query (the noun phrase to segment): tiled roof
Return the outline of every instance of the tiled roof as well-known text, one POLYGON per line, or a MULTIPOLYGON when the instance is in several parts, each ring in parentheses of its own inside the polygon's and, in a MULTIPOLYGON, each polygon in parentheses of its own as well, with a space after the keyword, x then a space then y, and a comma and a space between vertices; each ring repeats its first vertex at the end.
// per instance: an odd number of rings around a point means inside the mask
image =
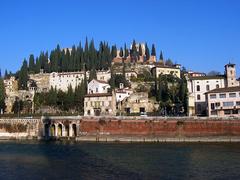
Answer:
POLYGON ((236 87, 232 87, 220 88, 214 89, 210 91, 206 92, 206 94, 213 93, 229 92, 235 92, 240 91, 240 86, 234 86, 236 87))

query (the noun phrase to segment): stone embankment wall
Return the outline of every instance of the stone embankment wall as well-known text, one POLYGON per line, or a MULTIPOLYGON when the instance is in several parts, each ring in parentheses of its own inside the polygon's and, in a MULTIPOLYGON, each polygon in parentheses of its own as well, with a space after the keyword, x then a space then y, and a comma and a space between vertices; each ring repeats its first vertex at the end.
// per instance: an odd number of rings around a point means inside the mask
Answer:
POLYGON ((80 124, 80 129, 83 134, 92 135, 104 135, 131 135, 148 136, 171 137, 192 137, 215 136, 240 136, 240 119, 196 119, 196 120, 187 118, 189 119, 174 118, 170 119, 156 118, 140 118, 135 120, 130 118, 121 120, 122 119, 101 118, 97 120, 95 119, 87 119, 83 120, 80 124))
POLYGON ((39 129, 40 119, 17 119, 13 118, 15 119, 0 119, 0 139, 30 139, 37 138, 39 135, 39 129))
POLYGON ((240 118, 217 119, 209 118, 171 118, 149 117, 83 117, 79 116, 77 117, 50 117, 46 118, 44 117, 37 119, 0 119, 0 138, 13 138, 17 139, 22 138, 32 138, 36 137, 41 138, 60 138, 71 139, 73 138, 77 140, 88 141, 240 141, 240 118))

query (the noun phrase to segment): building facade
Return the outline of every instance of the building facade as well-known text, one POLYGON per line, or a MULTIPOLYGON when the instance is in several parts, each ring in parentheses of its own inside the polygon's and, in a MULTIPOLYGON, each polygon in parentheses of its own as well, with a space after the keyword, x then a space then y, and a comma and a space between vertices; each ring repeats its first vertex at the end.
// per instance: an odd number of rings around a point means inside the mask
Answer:
POLYGON ((108 82, 111 78, 111 74, 110 70, 106 70, 108 71, 98 71, 96 72, 97 80, 105 81, 108 82))
POLYGON ((189 102, 189 110, 190 108, 191 112, 189 112, 189 115, 206 115, 207 113, 206 108, 207 110, 207 106, 205 93, 209 91, 217 88, 221 88, 225 87, 225 77, 223 76, 200 76, 198 77, 191 77, 189 80, 187 86, 188 84, 189 102), (192 113, 194 113, 195 114, 190 114, 192 113), (193 106, 194 104, 194 108, 193 106))
POLYGON ((222 117, 235 116, 240 117, 240 86, 234 86, 236 87, 231 87, 215 89, 206 93, 208 108, 208 115, 211 117, 222 117))
POLYGON ((110 85, 106 82, 93 79, 88 85, 88 94, 85 96, 84 101, 84 115, 87 116, 111 116, 116 115, 116 99, 114 91, 110 92, 110 85))
POLYGON ((180 72, 180 67, 178 66, 171 66, 173 67, 169 66, 161 65, 157 65, 156 67, 152 68, 152 72, 155 77, 159 77, 161 75, 173 75, 179 78, 180 78, 181 73, 180 72))
MULTIPOLYGON (((67 91, 69 86, 72 86, 73 90, 78 86, 79 86, 84 79, 85 77, 85 72, 83 71, 79 72, 64 72, 60 73, 54 72, 50 73, 49 82, 49 90, 52 87, 58 89, 56 90, 61 90, 65 92, 67 91)), ((86 73, 86 78, 90 77, 89 76, 89 74, 87 71, 86 73)))
POLYGON ((221 88, 234 87, 239 86, 239 82, 236 78, 236 68, 235 64, 230 63, 225 65, 225 71, 224 75, 208 76, 201 75, 199 76, 187 76, 187 82, 189 97, 189 103, 188 101, 189 107, 188 106, 189 111, 189 115, 205 115, 209 114, 208 109, 208 104, 206 96, 206 93, 213 90, 221 88))

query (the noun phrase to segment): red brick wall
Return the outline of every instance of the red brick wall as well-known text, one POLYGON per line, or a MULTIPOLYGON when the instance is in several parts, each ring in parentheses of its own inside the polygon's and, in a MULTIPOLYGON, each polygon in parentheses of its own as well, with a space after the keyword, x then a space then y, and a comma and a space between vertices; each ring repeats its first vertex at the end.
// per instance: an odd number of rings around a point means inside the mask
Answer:
POLYGON ((108 120, 110 119, 102 120, 90 120, 86 119, 81 121, 80 126, 80 131, 86 134, 91 135, 101 134, 118 135, 152 135, 166 137, 186 136, 187 137, 212 136, 225 136, 236 135, 234 136, 240 135, 240 120, 180 120, 108 120))

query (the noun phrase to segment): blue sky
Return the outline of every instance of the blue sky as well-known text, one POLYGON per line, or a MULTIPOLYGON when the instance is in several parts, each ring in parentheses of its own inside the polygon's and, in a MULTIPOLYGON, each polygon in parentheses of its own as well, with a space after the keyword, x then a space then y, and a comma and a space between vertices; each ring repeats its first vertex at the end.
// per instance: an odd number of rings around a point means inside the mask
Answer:
POLYGON ((237 64, 237 70, 240 75, 240 0, 117 0, 30 0, 1 0, 0 11, 0 66, 2 72, 6 69, 10 70, 14 72, 20 67, 23 59, 28 57, 31 53, 37 55, 43 50, 52 50, 59 43, 61 47, 68 47, 85 40, 86 35, 89 39, 94 38, 96 45, 102 40, 106 40, 111 44, 116 44, 119 48, 126 42, 129 46, 134 38, 137 42, 148 42, 150 48, 152 43, 156 44, 157 54, 162 50, 165 58, 170 58, 175 62, 179 63, 192 70, 199 71, 208 72, 212 70, 223 72, 224 65, 230 61, 237 64))

